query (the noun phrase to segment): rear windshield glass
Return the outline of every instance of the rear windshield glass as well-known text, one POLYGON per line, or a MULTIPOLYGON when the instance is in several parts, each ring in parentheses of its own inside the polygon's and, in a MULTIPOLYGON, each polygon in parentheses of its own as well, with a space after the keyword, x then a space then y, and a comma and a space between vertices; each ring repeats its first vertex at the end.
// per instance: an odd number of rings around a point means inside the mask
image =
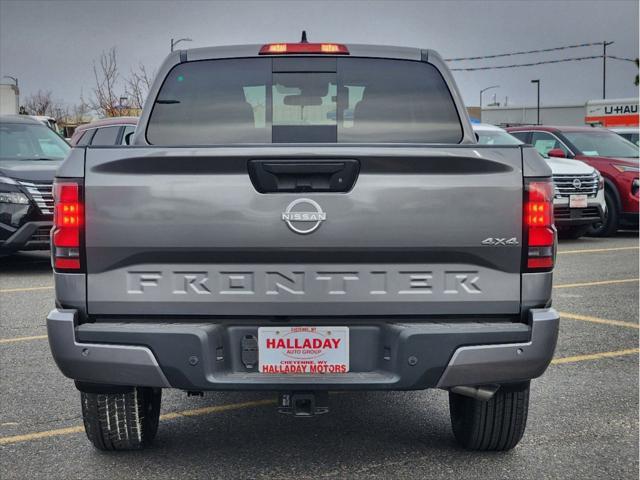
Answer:
POLYGON ((146 132, 148 142, 157 145, 201 145, 245 143, 307 143, 311 142, 354 143, 457 143, 462 139, 462 129, 451 94, 437 69, 430 64, 412 61, 356 58, 324 58, 317 63, 308 58, 288 59, 287 68, 274 68, 276 58, 251 58, 247 59, 215 60, 183 63, 173 68, 165 80, 155 101, 146 132))

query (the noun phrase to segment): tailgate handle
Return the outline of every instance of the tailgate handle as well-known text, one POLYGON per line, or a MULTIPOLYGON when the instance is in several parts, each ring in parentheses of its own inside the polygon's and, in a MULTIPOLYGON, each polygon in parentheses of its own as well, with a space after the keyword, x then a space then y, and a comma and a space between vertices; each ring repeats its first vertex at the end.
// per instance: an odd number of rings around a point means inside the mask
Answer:
POLYGON ((307 161, 295 160, 251 160, 248 165, 249 175, 256 190, 262 193, 295 192, 347 192, 353 187, 359 171, 359 161, 351 159, 345 160, 329 160, 325 161, 311 160, 307 161))

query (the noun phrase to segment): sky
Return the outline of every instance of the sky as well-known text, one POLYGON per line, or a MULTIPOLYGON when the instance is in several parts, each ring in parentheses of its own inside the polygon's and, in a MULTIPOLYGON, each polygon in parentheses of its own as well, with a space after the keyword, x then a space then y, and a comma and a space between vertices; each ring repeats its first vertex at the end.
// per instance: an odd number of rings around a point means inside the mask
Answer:
MULTIPOLYGON (((613 41, 607 52, 618 57, 638 58, 638 26, 639 4, 638 0, 568 1, 532 1, 526 0, 478 1, 235 1, 73 0, 0 0, 0 74, 18 77, 22 98, 39 90, 51 90, 55 98, 71 105, 78 103, 81 93, 87 98, 91 96, 94 83, 92 65, 102 52, 117 47, 119 70, 125 74, 141 62, 151 70, 157 68, 169 51, 171 38, 191 37, 194 41, 180 45, 187 47, 292 41, 299 41, 301 30, 306 29, 310 41, 383 44, 432 48, 446 58, 479 56, 594 42, 613 41)), ((483 104, 508 99, 508 105, 535 105, 537 88, 529 80, 541 79, 541 105, 584 104, 588 99, 602 98, 602 58, 576 62, 552 64, 524 68, 453 73, 468 106, 478 106, 479 91, 488 86, 501 86, 483 94, 483 104)), ((456 67, 505 65, 602 54, 602 45, 551 52, 451 64, 456 67)), ((638 97, 638 89, 632 84, 637 71, 633 63, 610 59, 607 63, 607 98, 638 97)))

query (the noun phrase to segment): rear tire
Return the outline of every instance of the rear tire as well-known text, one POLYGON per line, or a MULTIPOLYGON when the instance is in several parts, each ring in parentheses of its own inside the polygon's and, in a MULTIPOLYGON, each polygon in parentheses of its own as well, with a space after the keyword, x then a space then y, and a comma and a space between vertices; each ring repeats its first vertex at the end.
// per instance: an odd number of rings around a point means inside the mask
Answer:
POLYGON ((449 392, 450 416, 454 435, 458 443, 466 449, 485 451, 504 451, 509 450, 516 446, 522 437, 526 427, 529 400, 530 384, 527 382, 523 384, 505 385, 500 388, 489 401, 484 401, 449 392))
POLYGON ((120 393, 89 393, 81 392, 82 411, 85 429, 88 438, 97 449, 110 451, 117 450, 135 450, 151 444, 157 432, 159 420, 161 397, 161 389, 156 389, 145 387, 132 387, 131 390, 120 393))
POLYGON ((607 237, 615 235, 619 226, 619 209, 614 194, 608 191, 605 191, 605 199, 607 210, 602 223, 592 225, 588 232, 588 235, 594 237, 607 237))

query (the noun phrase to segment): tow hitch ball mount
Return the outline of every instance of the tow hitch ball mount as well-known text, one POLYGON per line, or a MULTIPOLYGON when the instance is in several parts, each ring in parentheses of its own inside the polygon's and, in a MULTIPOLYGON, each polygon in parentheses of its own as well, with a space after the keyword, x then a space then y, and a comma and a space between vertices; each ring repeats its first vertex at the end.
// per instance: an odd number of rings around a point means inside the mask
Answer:
POLYGON ((283 414, 292 415, 298 417, 309 417, 317 415, 324 414, 329 412, 328 401, 328 392, 324 391, 306 391, 304 392, 283 392, 279 394, 278 403, 278 412, 283 414))

